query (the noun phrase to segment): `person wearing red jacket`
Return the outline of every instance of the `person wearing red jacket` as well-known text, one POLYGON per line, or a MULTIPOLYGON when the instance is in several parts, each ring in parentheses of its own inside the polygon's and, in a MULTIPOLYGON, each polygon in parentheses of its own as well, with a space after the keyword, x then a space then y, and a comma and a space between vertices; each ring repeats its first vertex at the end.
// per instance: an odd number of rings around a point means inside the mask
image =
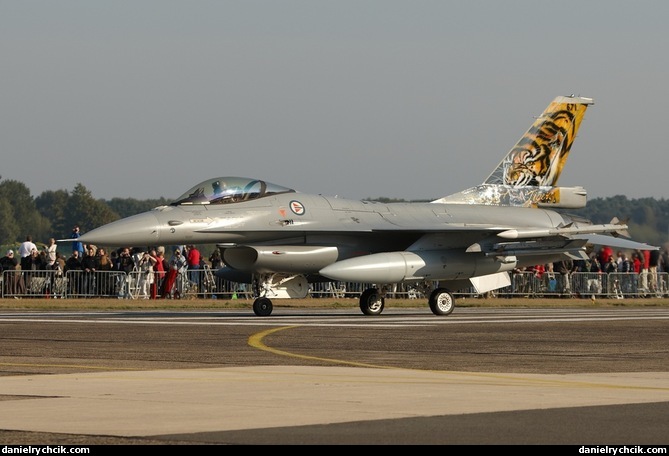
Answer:
POLYGON ((157 299, 160 288, 161 289, 165 276, 165 264, 166 264, 162 250, 159 252, 155 249, 151 249, 149 254, 155 261, 153 262, 154 276, 154 280, 151 285, 150 292, 150 299, 157 299))
POLYGON ((650 264, 650 250, 642 250, 640 255, 641 259, 641 274, 640 278, 641 283, 640 286, 641 290, 644 295, 649 292, 649 288, 648 279, 650 264))
POLYGON ((600 264, 604 265, 608 264, 609 260, 609 258, 614 255, 612 247, 607 246, 602 246, 599 251, 599 258, 600 264))
POLYGON ((198 293, 202 291, 200 287, 200 272, 201 254, 199 250, 193 245, 188 245, 187 261, 189 274, 189 280, 197 285, 198 293))

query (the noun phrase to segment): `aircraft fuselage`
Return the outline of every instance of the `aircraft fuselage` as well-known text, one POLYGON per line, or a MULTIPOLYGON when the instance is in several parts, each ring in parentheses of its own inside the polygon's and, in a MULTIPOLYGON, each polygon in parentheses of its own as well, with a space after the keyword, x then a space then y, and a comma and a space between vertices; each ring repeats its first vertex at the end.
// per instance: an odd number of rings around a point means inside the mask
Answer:
POLYGON ((547 229, 569 223, 569 219, 553 211, 531 208, 429 203, 383 203, 360 201, 298 193, 287 193, 255 200, 227 205, 197 204, 161 206, 150 211, 113 222, 84 234, 80 238, 81 242, 110 246, 141 246, 195 244, 217 244, 226 245, 276 243, 284 245, 337 245, 347 250, 349 255, 388 251, 404 250, 433 232, 435 236, 420 248, 439 249, 466 247, 481 238, 481 233, 528 227, 543 227, 547 229), (443 234, 450 232, 458 233, 457 237, 443 234))

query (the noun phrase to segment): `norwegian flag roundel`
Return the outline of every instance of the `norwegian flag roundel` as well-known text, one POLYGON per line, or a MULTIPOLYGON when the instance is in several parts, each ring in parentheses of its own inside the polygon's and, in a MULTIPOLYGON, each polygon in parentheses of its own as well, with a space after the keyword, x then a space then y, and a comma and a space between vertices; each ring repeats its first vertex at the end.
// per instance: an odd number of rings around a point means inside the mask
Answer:
POLYGON ((294 214, 299 215, 304 215, 305 211, 305 206, 304 208, 303 204, 296 200, 292 200, 289 204, 291 210, 294 214))

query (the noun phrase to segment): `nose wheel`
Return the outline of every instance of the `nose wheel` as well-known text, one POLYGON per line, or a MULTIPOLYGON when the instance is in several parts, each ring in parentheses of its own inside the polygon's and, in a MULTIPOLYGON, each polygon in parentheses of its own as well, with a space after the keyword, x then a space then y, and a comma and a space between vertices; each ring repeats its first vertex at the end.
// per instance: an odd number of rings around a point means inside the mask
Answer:
POLYGON ((260 297, 255 299, 253 303, 253 309, 254 313, 258 316, 268 316, 272 313, 273 305, 270 299, 265 297, 260 297))

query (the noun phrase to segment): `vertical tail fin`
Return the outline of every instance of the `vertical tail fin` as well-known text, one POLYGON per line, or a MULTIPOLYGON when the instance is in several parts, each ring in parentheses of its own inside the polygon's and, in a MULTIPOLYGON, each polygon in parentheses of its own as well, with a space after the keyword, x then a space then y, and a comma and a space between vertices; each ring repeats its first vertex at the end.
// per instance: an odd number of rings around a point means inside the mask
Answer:
POLYGON ((451 203, 526 206, 550 205, 556 207, 584 207, 586 192, 582 187, 565 188, 555 187, 564 166, 586 110, 588 106, 594 103, 592 99, 572 96, 560 96, 555 98, 482 184, 452 195, 447 196, 432 202, 439 203, 451 203))

